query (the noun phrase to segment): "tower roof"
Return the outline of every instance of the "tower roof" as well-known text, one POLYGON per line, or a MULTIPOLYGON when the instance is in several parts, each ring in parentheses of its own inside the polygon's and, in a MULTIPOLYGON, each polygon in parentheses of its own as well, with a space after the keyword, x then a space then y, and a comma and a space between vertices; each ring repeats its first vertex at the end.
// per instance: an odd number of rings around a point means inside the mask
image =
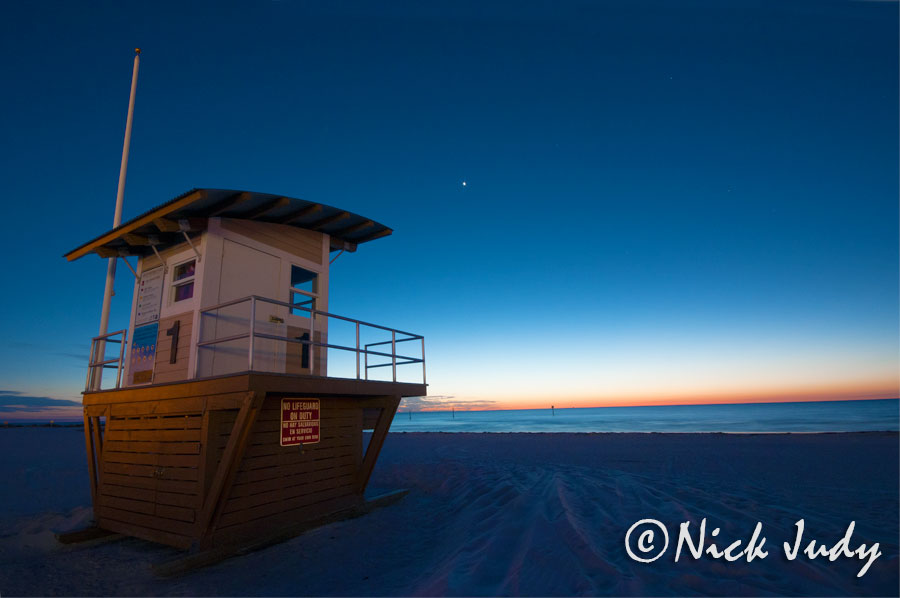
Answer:
POLYGON ((220 217, 249 220, 290 226, 330 234, 332 248, 354 251, 357 245, 391 234, 392 229, 359 215, 320 203, 278 195, 246 191, 219 189, 193 189, 132 219, 65 254, 70 262, 92 252, 104 258, 121 256, 144 255, 152 253, 152 245, 161 249, 184 241, 184 233, 195 233, 206 229, 210 217, 220 217))

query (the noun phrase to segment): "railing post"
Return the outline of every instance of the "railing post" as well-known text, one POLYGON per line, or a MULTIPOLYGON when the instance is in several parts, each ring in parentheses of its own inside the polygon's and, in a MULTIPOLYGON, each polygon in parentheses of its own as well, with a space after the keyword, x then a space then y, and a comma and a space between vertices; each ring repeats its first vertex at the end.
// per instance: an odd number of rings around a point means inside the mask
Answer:
MULTIPOLYGON (((93 361, 105 361, 105 355, 106 343, 105 337, 98 341, 96 345, 93 361)), ((100 365, 99 374, 95 372, 91 380, 91 390, 96 391, 102 390, 102 380, 104 367, 100 365)))
POLYGON ((423 385, 426 384, 426 375, 425 352, 425 348, 424 337, 421 337, 422 362, 423 374, 423 385))
POLYGON ((92 339, 89 356, 89 361, 87 370, 87 374, 85 386, 85 391, 95 390, 93 387, 93 377, 94 369, 91 364, 95 361, 96 344, 92 339))
POLYGON ((310 310, 310 328, 309 363, 310 375, 315 375, 314 365, 315 367, 315 338, 314 334, 315 324, 315 302, 310 310))
POLYGON ((396 331, 392 330, 392 338, 391 342, 392 352, 392 364, 393 378, 393 382, 397 382, 396 371, 396 331))
POLYGON ((120 352, 118 364, 116 383, 116 388, 119 388, 121 385, 121 377, 122 373, 124 356, 127 333, 123 331, 120 346, 120 352))
MULTIPOLYGON (((94 367, 92 375, 92 390, 97 391, 102 390, 102 383, 105 366, 101 365, 98 367, 94 367)), ((105 338, 98 341, 95 348, 95 353, 93 359, 94 363, 106 360, 105 359, 106 342, 105 338)))
POLYGON ((250 331, 249 340, 248 363, 248 371, 253 371, 254 365, 255 324, 256 316, 256 297, 251 295, 250 318, 250 331))
POLYGON ((368 380, 368 346, 367 344, 364 352, 365 370, 365 380, 368 380))
POLYGON ((356 375, 357 381, 360 377, 360 357, 359 353, 360 349, 359 323, 358 321, 357 321, 355 322, 356 332, 356 375))

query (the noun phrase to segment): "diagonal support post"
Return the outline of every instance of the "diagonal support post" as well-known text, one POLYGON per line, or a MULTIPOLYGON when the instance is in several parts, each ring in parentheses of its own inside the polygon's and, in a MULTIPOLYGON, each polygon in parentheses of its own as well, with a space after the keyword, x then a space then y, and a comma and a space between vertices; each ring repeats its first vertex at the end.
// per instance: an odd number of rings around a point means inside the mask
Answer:
POLYGON ((266 393, 251 391, 247 395, 236 419, 214 478, 197 521, 199 542, 197 547, 204 549, 210 546, 214 529, 226 501, 249 442, 250 436, 266 393))
POLYGON ((357 477, 356 484, 357 493, 362 494, 365 490, 378 457, 399 404, 401 397, 397 396, 382 397, 377 403, 371 403, 366 406, 380 406, 381 408, 376 424, 357 477))

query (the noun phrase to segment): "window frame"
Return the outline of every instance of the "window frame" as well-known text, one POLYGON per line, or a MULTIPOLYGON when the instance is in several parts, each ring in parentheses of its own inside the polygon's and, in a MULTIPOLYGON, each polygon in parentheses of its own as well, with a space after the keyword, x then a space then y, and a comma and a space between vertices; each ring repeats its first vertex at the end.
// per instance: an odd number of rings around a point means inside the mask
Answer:
POLYGON ((289 279, 292 278, 293 268, 298 268, 315 276, 311 279, 313 291, 307 291, 293 286, 293 283, 289 283, 288 294, 288 302, 293 306, 288 309, 289 316, 309 319, 312 313, 301 307, 295 308, 295 304, 296 294, 311 298, 311 308, 313 311, 318 310, 318 303, 320 298, 319 287, 319 280, 321 272, 313 270, 290 261, 289 262, 290 269, 289 274, 289 279))
POLYGON ((197 277, 198 258, 193 256, 170 266, 170 271, 172 272, 170 280, 168 281, 170 289, 168 296, 168 306, 172 307, 179 304, 184 305, 193 300, 195 296, 197 277), (194 263, 194 272, 190 275, 176 280, 175 275, 179 267, 183 266, 192 262, 194 263), (191 296, 180 299, 176 298, 177 288, 186 286, 188 284, 192 284, 191 296))

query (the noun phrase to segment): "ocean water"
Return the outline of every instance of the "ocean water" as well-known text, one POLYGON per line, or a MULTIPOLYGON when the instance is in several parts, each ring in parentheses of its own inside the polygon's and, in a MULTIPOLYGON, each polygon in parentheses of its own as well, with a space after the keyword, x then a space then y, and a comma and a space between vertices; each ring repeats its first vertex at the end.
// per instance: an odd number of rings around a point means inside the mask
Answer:
POLYGON ((548 409, 476 411, 407 412, 402 404, 391 427, 392 432, 707 432, 746 433, 876 431, 897 431, 900 427, 900 399, 874 400, 708 405, 587 408, 548 409))

